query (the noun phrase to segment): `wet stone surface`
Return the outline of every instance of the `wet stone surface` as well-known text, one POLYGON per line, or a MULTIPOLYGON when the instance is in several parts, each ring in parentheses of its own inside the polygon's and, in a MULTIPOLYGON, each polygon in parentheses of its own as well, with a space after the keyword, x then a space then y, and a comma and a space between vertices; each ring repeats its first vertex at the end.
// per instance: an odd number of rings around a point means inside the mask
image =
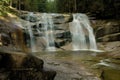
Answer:
POLYGON ((0 52, 0 80, 54 80, 54 78, 56 74, 56 72, 52 70, 47 69, 46 71, 43 67, 43 60, 40 59, 32 55, 29 55, 17 52, 12 53, 10 52, 8 53, 4 52, 0 52))

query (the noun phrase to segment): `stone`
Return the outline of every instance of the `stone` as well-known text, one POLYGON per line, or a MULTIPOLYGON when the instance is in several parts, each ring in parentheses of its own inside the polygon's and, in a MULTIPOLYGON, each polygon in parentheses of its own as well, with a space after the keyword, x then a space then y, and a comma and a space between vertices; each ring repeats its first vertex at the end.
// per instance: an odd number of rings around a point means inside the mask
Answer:
POLYGON ((57 30, 69 30, 69 24, 67 23, 63 23, 65 24, 54 24, 54 29, 57 30))
POLYGON ((30 55, 28 56, 26 56, 23 60, 22 65, 21 63, 21 67, 26 68, 32 68, 38 70, 43 70, 43 60, 36 58, 30 55))
POLYGON ((11 55, 9 54, 4 53, 0 53, 0 69, 7 69, 5 70, 13 69, 15 67, 16 63, 14 63, 14 61, 11 55))
POLYGON ((54 80, 54 78, 56 74, 56 72, 54 71, 44 71, 44 72, 32 70, 14 70, 10 72, 9 79, 12 80, 54 80))
POLYGON ((109 22, 105 24, 104 22, 104 26, 100 27, 102 26, 97 27, 99 28, 95 30, 95 34, 97 41, 101 41, 99 42, 103 41, 102 42, 106 41, 110 41, 108 42, 113 41, 119 41, 120 39, 119 37, 120 33, 120 25, 117 23, 113 23, 109 22))
POLYGON ((67 40, 55 40, 55 47, 60 48, 62 46, 64 46, 67 42, 67 40))
POLYGON ((28 14, 24 14, 20 16, 21 19, 32 22, 37 22, 38 21, 36 15, 35 17, 33 13, 33 15, 29 15, 29 12, 28 14), (29 16, 29 21, 28 19, 29 16))
POLYGON ((27 49, 25 44, 23 40, 24 40, 23 37, 23 31, 24 33, 23 28, 20 24, 16 24, 19 23, 18 19, 17 21, 15 17, 15 19, 10 18, 12 17, 8 17, 5 19, 0 19, 0 33, 2 36, 1 40, 2 38, 2 43, 1 47, 7 46, 8 49, 11 49, 11 46, 15 48, 17 50, 27 52, 27 49))
POLYGON ((57 33, 56 36, 56 38, 61 39, 67 39, 65 38, 70 39, 71 39, 71 35, 70 31, 65 31, 61 33, 57 33))
POLYGON ((59 24, 72 22, 73 18, 72 15, 68 14, 55 14, 57 15, 53 16, 53 20, 55 24, 59 24))
POLYGON ((103 71, 101 75, 101 79, 104 80, 119 80, 120 78, 119 73, 120 75, 120 70, 116 69, 106 68, 108 69, 104 68, 106 69, 103 69, 103 71), (114 74, 113 75, 113 73, 114 73, 114 74))
POLYGON ((9 34, 3 33, 1 33, 1 40, 3 45, 8 46, 10 43, 10 38, 9 34))
POLYGON ((98 38, 97 41, 102 42, 111 42, 116 41, 120 41, 120 33, 116 34, 118 33, 115 34, 107 35, 103 37, 98 38))
POLYGON ((120 25, 112 25, 105 27, 101 27, 96 33, 96 37, 102 37, 109 34, 119 33, 120 31, 120 25))
POLYGON ((0 80, 54 80, 55 75, 56 77, 56 72, 52 70, 45 70, 43 67, 43 62, 44 64, 43 60, 40 59, 32 55, 25 54, 17 52, 16 53, 6 52, 0 52, 0 80))

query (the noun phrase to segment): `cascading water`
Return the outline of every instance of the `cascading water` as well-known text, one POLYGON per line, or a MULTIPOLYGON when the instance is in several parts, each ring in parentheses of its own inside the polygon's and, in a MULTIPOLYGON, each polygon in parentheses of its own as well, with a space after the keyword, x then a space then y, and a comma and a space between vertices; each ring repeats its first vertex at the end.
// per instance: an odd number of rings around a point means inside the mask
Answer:
MULTIPOLYGON (((33 13, 29 13, 27 19, 28 23, 27 24, 27 30, 30 35, 30 41, 31 47, 31 51, 34 52, 39 51, 37 50, 41 49, 49 51, 56 51, 55 44, 55 39, 57 44, 61 44, 64 48, 64 45, 66 50, 67 48, 71 46, 66 46, 67 41, 63 41, 65 37, 65 34, 66 32, 63 27, 65 26, 60 26, 58 23, 58 27, 56 24, 57 23, 52 21, 55 21, 57 15, 58 19, 60 15, 61 16, 62 15, 54 14, 50 14, 44 13, 40 15, 39 19, 40 20, 35 23, 36 27, 32 27, 34 28, 31 27, 35 25, 31 25, 29 21, 31 17, 34 17, 34 14, 33 13), (64 36, 64 37, 61 38, 57 37, 56 36, 56 32, 58 32, 57 34, 64 36), (55 28, 54 30, 54 26, 59 28, 55 28), (40 34, 36 36, 36 33, 40 34), (58 29, 62 28, 61 29, 61 30, 58 29), (63 32, 65 33, 60 33, 63 32), (35 37, 34 35, 35 33, 35 37), (57 41, 58 39, 58 43, 57 41), (35 32, 36 31, 38 32, 35 32), (60 41, 62 42, 59 42, 60 41)), ((73 21, 65 24, 69 24, 69 26, 71 34, 68 36, 71 36, 72 40, 72 50, 95 50, 96 52, 97 48, 97 47, 92 27, 91 28, 90 23, 87 16, 84 14, 80 14, 76 13, 78 14, 73 14, 73 21), (72 37, 71 35, 72 33, 72 37)), ((64 24, 63 20, 62 23, 59 23, 61 24, 64 24)), ((60 22, 60 20, 58 21, 60 22)))
POLYGON ((47 46, 46 45, 46 50, 49 51, 55 51, 56 50, 55 48, 55 44, 54 40, 55 42, 54 31, 53 33, 54 26, 52 18, 53 17, 49 14, 44 13, 42 16, 43 22, 43 26, 45 34, 45 38, 47 46))
POLYGON ((72 42, 73 50, 97 50, 97 47, 95 39, 93 32, 93 30, 91 26, 90 27, 90 23, 87 16, 84 14, 73 14, 73 22, 69 23, 70 29, 70 31, 72 35, 72 42))
POLYGON ((36 24, 37 28, 36 29, 39 34, 40 37, 41 32, 39 26, 40 22, 37 22, 36 24))
POLYGON ((28 32, 30 36, 30 42, 31 52, 36 52, 35 41, 35 40, 31 26, 29 21, 31 16, 33 16, 33 13, 32 12, 28 14, 27 19, 28 20, 27 25, 28 32))

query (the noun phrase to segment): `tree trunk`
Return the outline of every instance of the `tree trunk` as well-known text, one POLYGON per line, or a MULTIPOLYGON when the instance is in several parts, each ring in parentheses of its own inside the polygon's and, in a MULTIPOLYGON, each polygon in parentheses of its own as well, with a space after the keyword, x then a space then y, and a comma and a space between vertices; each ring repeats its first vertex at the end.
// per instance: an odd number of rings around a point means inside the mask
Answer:
POLYGON ((74 0, 74 12, 78 11, 77 10, 77 5, 76 0, 74 0))
POLYGON ((18 3, 19 6, 19 10, 21 10, 21 0, 19 0, 18 3))
POLYGON ((12 8, 12 0, 10 0, 10 5, 12 8))

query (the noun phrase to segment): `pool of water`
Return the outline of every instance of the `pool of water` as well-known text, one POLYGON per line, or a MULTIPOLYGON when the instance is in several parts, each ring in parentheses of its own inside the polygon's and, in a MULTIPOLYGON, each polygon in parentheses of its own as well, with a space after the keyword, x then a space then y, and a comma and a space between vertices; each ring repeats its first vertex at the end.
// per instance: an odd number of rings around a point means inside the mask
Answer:
POLYGON ((75 78, 82 80, 83 77, 83 80, 89 78, 88 80, 100 80, 100 77, 103 80, 120 80, 119 74, 120 72, 120 60, 115 59, 107 58, 104 56, 98 56, 107 52, 102 52, 86 51, 59 51, 55 52, 38 52, 33 54, 39 58, 43 59, 45 63, 45 67, 51 69, 52 69, 58 72, 56 79, 54 80, 71 80, 75 78))

